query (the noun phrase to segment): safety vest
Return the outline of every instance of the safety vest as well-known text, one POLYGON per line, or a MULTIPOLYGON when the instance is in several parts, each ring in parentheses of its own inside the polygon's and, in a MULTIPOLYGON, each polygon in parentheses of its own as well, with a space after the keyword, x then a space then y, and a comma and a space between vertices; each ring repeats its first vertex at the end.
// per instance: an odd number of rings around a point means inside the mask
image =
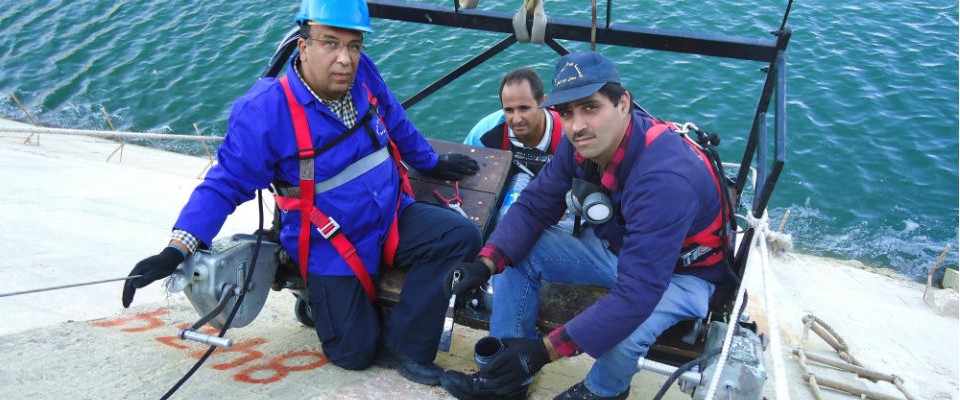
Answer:
MULTIPOLYGON (((724 217, 723 211, 724 203, 719 196, 725 195, 720 180, 711 164, 710 160, 697 143, 696 143, 686 135, 680 135, 685 143, 689 145, 699 156, 704 163, 713 178, 718 195, 719 204, 717 216, 707 227, 685 238, 676 266, 678 268, 710 266, 722 260, 729 241, 723 234, 723 224, 728 223, 730 216, 724 217)), ((645 147, 649 147, 651 143, 669 129, 676 130, 674 122, 665 122, 654 119, 648 119, 654 124, 646 132, 645 147)))
MULTIPOLYGON (((562 134, 562 124, 559 118, 559 113, 552 109, 547 109, 551 116, 552 117, 553 127, 551 134, 551 138, 549 154, 555 154, 557 146, 561 140, 562 134)), ((501 146, 501 150, 509 150, 511 142, 509 138, 509 126, 504 120, 504 125, 501 146)))
MULTIPOLYGON (((367 269, 360 259, 354 246, 342 232, 339 223, 324 213, 315 206, 315 194, 330 190, 360 175, 378 165, 388 157, 392 159, 399 173, 401 190, 413 196, 413 192, 408 176, 406 167, 402 164, 397 147, 387 134, 388 145, 348 166, 334 177, 319 183, 314 183, 315 159, 324 152, 351 135, 360 127, 365 125, 373 115, 380 119, 382 126, 387 127, 377 109, 378 100, 364 83, 370 107, 366 115, 355 125, 322 149, 314 148, 304 108, 296 100, 286 76, 279 79, 284 91, 290 111, 297 143, 299 162, 299 196, 295 196, 295 191, 286 191, 278 190, 274 197, 279 208, 285 211, 298 210, 301 215, 301 227, 298 239, 298 257, 301 276, 307 282, 307 269, 309 252, 310 228, 315 227, 322 237, 330 242, 358 278, 371 302, 376 300, 376 292, 367 269)), ((384 265, 393 266, 395 252, 399 241, 398 220, 397 215, 400 205, 400 193, 398 193, 397 207, 387 235, 382 254, 384 265)))

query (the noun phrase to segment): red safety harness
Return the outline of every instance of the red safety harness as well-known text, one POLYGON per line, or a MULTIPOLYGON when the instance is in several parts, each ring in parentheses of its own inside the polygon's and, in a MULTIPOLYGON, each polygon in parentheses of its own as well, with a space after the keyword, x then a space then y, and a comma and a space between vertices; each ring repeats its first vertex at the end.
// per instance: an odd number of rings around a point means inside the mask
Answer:
MULTIPOLYGON (((296 138, 300 162, 299 183, 300 197, 285 197, 278 194, 274 196, 279 208, 285 211, 299 210, 301 214, 301 228, 298 240, 298 257, 301 275, 306 283, 311 225, 315 226, 322 237, 330 242, 358 278, 371 302, 376 299, 376 291, 366 267, 360 259, 354 246, 341 230, 339 223, 315 207, 314 161, 321 153, 314 148, 304 108, 297 102, 291 89, 288 79, 285 75, 280 79, 290 110, 296 138)), ((397 215, 400 205, 400 198, 398 193, 397 207, 386 238, 383 251, 383 262, 389 266, 393 266, 395 252, 399 241, 398 220, 397 215)), ((413 194, 406 168, 401 162, 398 149, 387 134, 390 155, 400 175, 401 189, 412 196, 413 194)), ((384 126, 382 118, 376 110, 378 101, 364 83, 370 105, 384 126)))
MULTIPOLYGON (((547 109, 551 116, 553 128, 551 134, 550 148, 549 153, 554 154, 556 153, 556 149, 561 140, 562 134, 562 124, 560 120, 558 112, 552 109, 547 109)), ((502 137, 501 150, 508 150, 511 143, 509 137, 509 125, 504 121, 503 135, 502 137)))
MULTIPOLYGON (((700 146, 686 135, 680 135, 684 140, 699 156, 710 172, 716 187, 721 206, 716 217, 709 226, 698 232, 685 238, 677 264, 677 268, 710 266, 722 260, 724 256, 724 248, 730 244, 723 234, 723 224, 729 221, 729 215, 724 222, 723 203, 719 196, 723 195, 721 183, 709 159, 700 146)), ((651 119, 654 125, 646 131, 646 148, 663 133, 669 129, 677 130, 676 125, 672 122, 664 122, 651 119)))

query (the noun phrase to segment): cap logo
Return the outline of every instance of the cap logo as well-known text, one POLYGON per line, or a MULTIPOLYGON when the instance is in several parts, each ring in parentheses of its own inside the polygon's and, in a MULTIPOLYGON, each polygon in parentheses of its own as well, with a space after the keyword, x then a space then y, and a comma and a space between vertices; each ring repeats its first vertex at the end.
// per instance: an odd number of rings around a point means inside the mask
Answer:
POLYGON ((583 77, 582 73, 579 66, 575 63, 567 61, 557 74, 558 78, 554 82, 554 87, 558 87, 569 82, 575 81, 583 77), (563 76, 571 67, 572 71, 569 76, 563 78, 559 78, 559 76, 563 76))

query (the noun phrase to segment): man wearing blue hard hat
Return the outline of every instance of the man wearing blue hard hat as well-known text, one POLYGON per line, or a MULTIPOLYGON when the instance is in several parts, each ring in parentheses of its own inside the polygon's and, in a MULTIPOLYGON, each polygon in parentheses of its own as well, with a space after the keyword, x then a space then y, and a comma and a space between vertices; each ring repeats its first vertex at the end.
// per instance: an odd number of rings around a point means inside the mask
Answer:
POLYGON ((295 19, 300 28, 299 52, 290 62, 285 77, 261 80, 233 104, 225 138, 218 151, 218 162, 194 191, 174 225, 170 244, 159 254, 140 261, 130 274, 143 276, 127 281, 121 301, 128 307, 137 289, 171 274, 190 253, 209 245, 229 214, 241 203, 252 199, 256 190, 272 186, 282 220, 281 244, 296 260, 307 287, 312 318, 326 358, 333 364, 349 370, 363 370, 375 362, 395 369, 410 381, 437 386, 443 369, 434 364, 448 300, 441 286, 445 274, 457 263, 478 252, 482 240, 477 226, 449 208, 414 201, 402 162, 427 175, 453 181, 478 172, 477 162, 461 154, 438 155, 412 123, 364 50, 364 34, 373 32, 365 0, 304 0, 295 19), (374 307, 381 263, 408 270, 400 299, 389 315, 383 318, 374 307))
POLYGON ((560 394, 556 399, 624 399, 630 394, 630 382, 646 352, 662 332, 682 319, 705 317, 714 288, 728 277, 723 256, 730 242, 719 227, 725 223, 717 176, 700 149, 673 130, 673 126, 632 107, 632 95, 621 85, 618 73, 611 60, 596 52, 581 52, 564 55, 556 65, 552 93, 539 107, 556 106, 567 139, 501 220, 474 262, 463 262, 447 275, 453 294, 461 294, 486 281, 494 273, 494 294, 490 336, 478 342, 475 349, 480 371, 470 375, 456 371, 445 372, 440 383, 459 399, 524 399, 536 373, 548 362, 586 352, 597 360, 583 381, 560 394), (609 293, 561 327, 540 338, 536 328, 541 280, 571 284, 609 287, 609 293), (575 221, 562 220, 566 209, 576 215, 575 221), (461 279, 452 283, 450 276, 458 271, 461 279))

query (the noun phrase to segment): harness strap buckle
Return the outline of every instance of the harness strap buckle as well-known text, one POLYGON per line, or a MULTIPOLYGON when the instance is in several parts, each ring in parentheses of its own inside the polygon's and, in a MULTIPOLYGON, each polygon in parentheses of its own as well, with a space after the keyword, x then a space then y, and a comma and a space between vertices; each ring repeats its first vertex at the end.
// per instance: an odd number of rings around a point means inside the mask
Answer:
POLYGON ((323 226, 319 226, 316 228, 317 230, 323 238, 328 240, 334 235, 340 231, 340 225, 332 218, 328 217, 326 222, 323 226))
POLYGON ((298 156, 300 159, 304 159, 313 158, 318 155, 314 148, 308 148, 306 149, 298 149, 298 156))
POLYGON ((702 258, 707 255, 713 254, 716 249, 702 245, 699 245, 682 253, 679 258, 679 263, 684 267, 688 267, 692 264, 696 263, 702 258))
POLYGON ((692 131, 695 132, 700 131, 700 129, 695 123, 689 122, 681 124, 670 123, 674 125, 674 129, 677 133, 682 134, 687 134, 692 131))
POLYGON ((315 167, 314 169, 315 162, 315 158, 310 158, 306 159, 301 159, 299 162, 299 168, 298 172, 300 181, 312 181, 307 184, 312 187, 315 174, 315 167))

